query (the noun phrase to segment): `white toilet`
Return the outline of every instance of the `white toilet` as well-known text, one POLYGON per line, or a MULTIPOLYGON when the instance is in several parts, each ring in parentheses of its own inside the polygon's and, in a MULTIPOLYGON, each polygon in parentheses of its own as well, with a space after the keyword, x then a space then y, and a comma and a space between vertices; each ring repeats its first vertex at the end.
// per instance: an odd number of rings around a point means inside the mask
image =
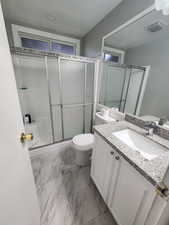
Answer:
MULTIPOLYGON (((94 135, 90 133, 86 133, 88 134, 80 134, 75 136, 72 140, 73 147, 75 150, 76 151, 75 156, 75 161, 77 165, 82 166, 86 166, 90 164, 90 160, 94 143, 94 135)), ((110 117, 103 117, 98 113, 96 113, 95 121, 95 125, 104 124, 109 122, 116 121, 110 117)))
POLYGON ((82 166, 86 166, 90 164, 90 159, 92 152, 94 141, 94 135, 90 133, 86 133, 88 134, 81 134, 74 137, 72 141, 73 141, 73 147, 75 150, 76 151, 75 156, 75 161, 77 165, 82 166))

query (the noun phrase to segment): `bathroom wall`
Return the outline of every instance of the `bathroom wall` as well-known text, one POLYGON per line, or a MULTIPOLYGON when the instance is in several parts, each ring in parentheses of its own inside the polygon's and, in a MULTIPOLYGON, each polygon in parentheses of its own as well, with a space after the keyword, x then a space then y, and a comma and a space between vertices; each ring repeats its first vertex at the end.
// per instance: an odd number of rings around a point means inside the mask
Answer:
POLYGON ((156 41, 137 47, 130 49, 126 52, 125 63, 128 64, 133 64, 141 66, 146 66, 151 65, 151 68, 143 101, 141 108, 140 115, 155 115, 161 117, 167 116, 169 120, 169 106, 168 102, 169 92, 169 40, 164 39, 156 41))
POLYGON ((83 41, 83 55, 90 57, 97 57, 101 55, 101 44, 103 36, 110 32, 136 15, 147 8, 154 4, 154 0, 123 0, 123 2, 117 6, 117 8, 112 11, 85 36, 82 41, 83 41))
POLYGON ((11 24, 9 21, 5 20, 6 29, 7 33, 8 41, 10 46, 14 46, 13 41, 12 33, 11 24))

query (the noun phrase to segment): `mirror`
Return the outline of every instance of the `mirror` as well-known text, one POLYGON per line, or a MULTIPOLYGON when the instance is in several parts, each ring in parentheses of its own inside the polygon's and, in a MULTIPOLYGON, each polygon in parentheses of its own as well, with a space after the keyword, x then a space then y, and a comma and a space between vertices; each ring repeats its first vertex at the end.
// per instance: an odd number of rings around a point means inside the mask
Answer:
POLYGON ((144 119, 147 120, 159 121, 160 118, 165 118, 169 121, 169 104, 168 100, 169 96, 169 16, 164 16, 160 11, 152 10, 151 12, 115 33, 108 35, 104 40, 102 69, 100 79, 99 104, 104 105, 111 108, 112 107, 118 108, 121 112, 125 112, 140 116, 144 119))

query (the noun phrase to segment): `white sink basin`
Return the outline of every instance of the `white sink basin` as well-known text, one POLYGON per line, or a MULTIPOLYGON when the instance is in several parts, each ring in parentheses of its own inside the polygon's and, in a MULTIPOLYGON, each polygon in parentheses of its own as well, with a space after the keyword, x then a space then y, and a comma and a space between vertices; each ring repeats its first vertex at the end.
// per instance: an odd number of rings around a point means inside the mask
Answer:
POLYGON ((165 147, 161 146, 161 145, 156 143, 132 130, 128 129, 126 129, 116 132, 111 133, 127 145, 132 149, 138 152, 145 158, 148 160, 151 160, 159 156, 160 154, 165 152, 166 151, 165 147))

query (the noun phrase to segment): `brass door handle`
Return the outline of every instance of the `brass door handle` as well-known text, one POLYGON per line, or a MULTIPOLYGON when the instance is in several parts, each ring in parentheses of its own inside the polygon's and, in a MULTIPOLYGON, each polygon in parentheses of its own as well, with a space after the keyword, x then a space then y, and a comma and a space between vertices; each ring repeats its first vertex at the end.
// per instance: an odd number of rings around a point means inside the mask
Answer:
POLYGON ((29 134, 22 133, 20 139, 21 143, 24 143, 25 141, 29 141, 33 140, 33 134, 31 133, 27 133, 29 134))

